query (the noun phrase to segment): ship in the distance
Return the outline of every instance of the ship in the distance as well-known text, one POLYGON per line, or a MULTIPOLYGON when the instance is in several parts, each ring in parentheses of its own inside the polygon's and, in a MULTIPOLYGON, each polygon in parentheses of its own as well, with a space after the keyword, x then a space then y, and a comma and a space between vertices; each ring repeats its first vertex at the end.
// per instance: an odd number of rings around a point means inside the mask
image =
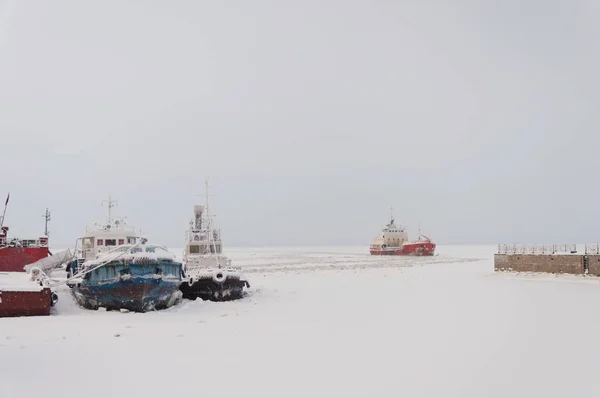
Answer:
POLYGON ((419 232, 419 238, 415 241, 409 241, 405 226, 396 226, 392 212, 390 212, 390 223, 383 228, 379 235, 374 238, 370 247, 370 255, 425 256, 433 256, 436 248, 436 244, 432 242, 430 238, 424 235, 419 232))

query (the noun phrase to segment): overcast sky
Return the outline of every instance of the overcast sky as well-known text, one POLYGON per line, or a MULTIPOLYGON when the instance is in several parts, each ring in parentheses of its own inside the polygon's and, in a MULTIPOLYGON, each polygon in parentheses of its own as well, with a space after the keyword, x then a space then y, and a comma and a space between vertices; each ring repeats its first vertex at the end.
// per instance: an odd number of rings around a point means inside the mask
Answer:
POLYGON ((51 239, 56 246, 74 242, 88 224, 101 220, 107 210, 99 205, 110 194, 119 201, 118 211, 156 243, 180 247, 205 177, 211 178, 212 203, 228 246, 284 244, 368 244, 388 220, 389 205, 414 239, 418 225, 438 243, 593 242, 600 240, 600 77, 600 3, 591 0, 413 1, 304 0, 154 1, 0 1, 0 207, 7 192, 12 192, 5 223, 20 237, 36 236, 43 231, 42 213, 47 206, 52 212, 51 239))

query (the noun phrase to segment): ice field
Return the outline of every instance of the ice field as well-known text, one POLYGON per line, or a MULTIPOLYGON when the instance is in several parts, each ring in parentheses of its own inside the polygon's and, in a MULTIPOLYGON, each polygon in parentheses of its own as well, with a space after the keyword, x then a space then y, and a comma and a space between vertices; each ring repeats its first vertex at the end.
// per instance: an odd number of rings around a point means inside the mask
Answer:
POLYGON ((227 253, 235 264, 243 267, 251 284, 248 295, 240 301, 220 303, 188 301, 168 310, 143 314, 84 310, 76 306, 66 287, 59 289, 59 301, 50 317, 0 318, 0 398, 61 397, 172 397, 176 396, 325 397, 535 397, 600 396, 600 382, 595 373, 600 350, 593 337, 600 332, 600 318, 593 313, 600 298, 600 278, 586 277, 493 274, 493 256, 496 246, 438 246, 438 256, 426 258, 399 257, 387 258, 370 256, 365 247, 228 248, 227 253))

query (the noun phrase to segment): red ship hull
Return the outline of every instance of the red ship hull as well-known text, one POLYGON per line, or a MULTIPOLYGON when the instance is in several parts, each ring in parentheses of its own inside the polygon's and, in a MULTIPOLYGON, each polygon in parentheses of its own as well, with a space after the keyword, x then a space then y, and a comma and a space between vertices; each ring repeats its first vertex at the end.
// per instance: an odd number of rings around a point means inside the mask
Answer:
POLYGON ((33 263, 50 255, 48 247, 0 247, 0 318, 5 317, 36 316, 46 316, 50 314, 50 309, 52 305, 52 292, 50 288, 41 288, 38 283, 32 281, 28 281, 28 274, 24 271, 24 266, 33 263), (20 283, 16 286, 6 282, 16 278, 27 282, 20 283))
POLYGON ((381 255, 404 256, 433 256, 436 248, 436 244, 431 242, 408 242, 400 246, 392 247, 370 246, 370 255, 381 255))
POLYGON ((5 202, 4 212, 0 218, 0 317, 49 315, 51 306, 55 303, 58 298, 45 283, 46 276, 38 270, 27 273, 23 267, 49 256, 47 229, 50 213, 46 209, 46 234, 36 239, 30 240, 8 239, 9 226, 4 225, 4 217, 9 200, 10 193, 5 202))
POLYGON ((24 266, 35 262, 50 255, 48 247, 4 247, 0 249, 0 272, 24 272, 24 266))
POLYGON ((36 316, 46 316, 50 315, 50 310, 52 298, 52 294, 51 289, 45 288, 40 291, 3 291, 0 286, 0 318, 5 317, 36 316))

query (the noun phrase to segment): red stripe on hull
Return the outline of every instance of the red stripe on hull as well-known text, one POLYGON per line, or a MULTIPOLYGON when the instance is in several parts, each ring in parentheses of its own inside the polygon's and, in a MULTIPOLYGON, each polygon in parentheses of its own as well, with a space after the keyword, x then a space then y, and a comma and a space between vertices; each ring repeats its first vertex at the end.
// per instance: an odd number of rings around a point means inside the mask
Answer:
POLYGON ((40 316, 46 316, 50 314, 51 300, 51 291, 49 288, 45 288, 40 291, 33 292, 29 291, 0 291, 0 317, 40 316))
POLYGON ((28 247, 27 248, 21 247, 5 247, 0 249, 0 272, 24 272, 24 266, 32 263, 49 256, 49 251, 47 247, 34 247, 36 248, 28 247))
POLYGON ((383 248, 379 246, 372 246, 370 249, 370 255, 381 255, 404 256, 433 256, 435 252, 436 244, 429 242, 410 242, 398 247, 389 247, 383 248))

